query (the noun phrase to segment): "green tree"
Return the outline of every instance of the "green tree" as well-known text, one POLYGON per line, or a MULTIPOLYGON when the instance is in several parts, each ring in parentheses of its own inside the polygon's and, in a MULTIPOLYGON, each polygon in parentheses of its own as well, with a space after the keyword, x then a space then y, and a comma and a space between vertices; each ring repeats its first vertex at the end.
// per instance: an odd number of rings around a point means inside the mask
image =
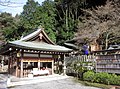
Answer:
POLYGON ((23 26, 26 30, 27 33, 30 29, 34 29, 38 27, 40 22, 39 19, 40 18, 38 13, 37 15, 36 9, 40 6, 38 2, 36 2, 33 0, 29 0, 25 3, 27 4, 25 6, 24 4, 23 11, 21 14, 21 26, 23 26), (39 21, 39 22, 38 23, 38 21, 39 21))
POLYGON ((66 1, 62 0, 55 0, 57 11, 56 15, 57 13, 57 19, 56 17, 57 23, 57 27, 56 25, 57 33, 57 43, 62 45, 66 40, 71 40, 69 39, 73 38, 76 26, 76 19, 74 18, 75 16, 73 12, 72 11, 71 7, 66 1))
POLYGON ((56 23, 55 16, 55 6, 53 1, 47 0, 42 3, 42 5, 41 5, 37 2, 36 2, 33 0, 28 0, 26 4, 23 8, 24 9, 21 15, 21 27, 22 25, 25 29, 25 32, 23 33, 29 33, 34 29, 39 28, 37 27, 42 26, 45 30, 45 31, 51 39, 55 42, 56 40, 55 31, 56 33, 55 26, 55 21, 56 23))
POLYGON ((17 39, 21 36, 20 35, 18 32, 18 26, 19 18, 13 17, 12 16, 10 13, 3 12, 5 13, 1 13, 0 16, 0 32, 1 34, 0 38, 1 36, 0 40, 1 39, 5 41, 7 41, 17 39))
POLYGON ((76 33, 78 25, 82 20, 81 18, 84 14, 84 13, 81 9, 93 8, 94 7, 105 4, 105 1, 107 0, 102 0, 98 1, 94 0, 54 0, 56 4, 57 12, 57 18, 56 18, 58 22, 57 26, 56 28, 58 32, 57 37, 57 42, 58 44, 62 44, 67 40, 69 40, 73 38, 74 37, 74 33, 76 33))
POLYGON ((55 3, 51 0, 46 0, 42 3, 41 10, 42 8, 41 19, 41 24, 44 28, 49 37, 55 42, 56 42, 56 28, 55 30, 56 25, 56 21, 55 16, 56 18, 56 14, 55 11, 56 13, 55 3))

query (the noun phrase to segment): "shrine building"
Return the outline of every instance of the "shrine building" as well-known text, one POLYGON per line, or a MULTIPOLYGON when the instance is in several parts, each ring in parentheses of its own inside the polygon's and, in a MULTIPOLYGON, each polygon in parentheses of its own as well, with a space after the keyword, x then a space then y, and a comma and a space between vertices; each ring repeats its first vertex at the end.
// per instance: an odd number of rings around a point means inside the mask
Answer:
MULTIPOLYGON (((59 61, 61 61, 65 67, 64 59, 65 61, 65 55, 69 55, 70 52, 72 52, 72 49, 67 48, 62 46, 57 45, 49 39, 49 38, 45 32, 43 28, 40 28, 38 29, 32 33, 24 37, 19 40, 8 42, 2 46, 0 50, 0 54, 5 57, 6 55, 8 58, 8 73, 15 76, 20 77, 28 77, 28 76, 30 73, 34 73, 34 69, 36 71, 35 74, 41 74, 43 73, 38 70, 44 69, 42 70, 47 70, 47 74, 49 71, 49 74, 54 74, 54 64, 59 61)), ((44 71, 43 75, 45 73, 44 71)))

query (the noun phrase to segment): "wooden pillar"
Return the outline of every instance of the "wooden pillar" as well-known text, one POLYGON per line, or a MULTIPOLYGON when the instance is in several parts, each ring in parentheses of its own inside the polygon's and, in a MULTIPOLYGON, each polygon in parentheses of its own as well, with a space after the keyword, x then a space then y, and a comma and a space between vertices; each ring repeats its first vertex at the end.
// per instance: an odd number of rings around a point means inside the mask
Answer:
POLYGON ((40 69, 40 61, 38 61, 38 69, 40 69))
POLYGON ((13 54, 12 52, 11 57, 10 67, 11 71, 10 69, 11 75, 12 75, 16 76, 13 74, 13 54))
POLYGON ((54 59, 52 59, 52 76, 54 73, 54 59))
POLYGON ((11 52, 12 48, 9 48, 10 54, 9 53, 8 65, 8 78, 7 83, 11 82, 10 81, 10 69, 11 57, 11 52))
POLYGON ((23 61, 21 59, 21 79, 23 76, 23 61))
POLYGON ((39 59, 38 64, 38 68, 39 70, 41 66, 40 63, 41 65, 40 60, 40 53, 39 51, 38 57, 39 59))
POLYGON ((16 77, 18 77, 18 65, 19 59, 17 59, 16 62, 16 77))
POLYGON ((64 65, 63 70, 64 70, 63 74, 65 77, 66 73, 66 65, 65 60, 66 58, 64 53, 64 65))
POLYGON ((4 56, 2 56, 1 67, 2 65, 2 71, 5 71, 3 70, 4 64, 4 56))
POLYGON ((21 51, 21 66, 20 70, 21 68, 21 73, 20 74, 22 79, 23 75, 23 53, 21 51))
POLYGON ((40 67, 43 67, 43 63, 41 61, 40 63, 40 67))
POLYGON ((11 55, 9 55, 8 64, 8 74, 10 74, 10 65, 11 55))

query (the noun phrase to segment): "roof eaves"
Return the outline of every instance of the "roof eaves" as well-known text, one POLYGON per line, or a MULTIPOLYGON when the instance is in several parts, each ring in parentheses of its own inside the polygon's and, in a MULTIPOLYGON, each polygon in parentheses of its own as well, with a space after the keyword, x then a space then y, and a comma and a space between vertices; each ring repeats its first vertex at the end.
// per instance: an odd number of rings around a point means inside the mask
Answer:
MULTIPOLYGON (((68 48, 70 48, 62 47, 62 46, 52 45, 53 47, 55 47, 54 49, 51 49, 51 48, 44 48, 44 47, 43 48, 40 48, 40 47, 34 47, 34 46, 33 47, 32 46, 30 47, 25 45, 20 45, 19 43, 16 43, 16 42, 22 42, 22 41, 14 41, 14 42, 10 42, 9 45, 14 47, 17 47, 17 48, 31 49, 31 50, 39 50, 39 51, 42 50, 42 51, 54 51, 54 52, 57 52, 58 51, 58 52, 71 52, 73 50, 68 48), (62 48, 62 50, 61 49, 57 49, 56 47, 59 47, 62 48), (55 48, 56 48, 56 49, 55 48), (64 49, 65 48, 65 49, 64 49)), ((27 43, 27 42, 24 42, 27 43)), ((49 44, 48 45, 49 45, 49 44)))

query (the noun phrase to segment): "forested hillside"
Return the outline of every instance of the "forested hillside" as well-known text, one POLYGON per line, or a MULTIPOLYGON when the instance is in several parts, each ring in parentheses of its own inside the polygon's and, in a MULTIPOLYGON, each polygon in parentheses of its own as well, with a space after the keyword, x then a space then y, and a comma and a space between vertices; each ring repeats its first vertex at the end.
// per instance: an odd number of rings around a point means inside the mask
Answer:
MULTIPOLYGON (((23 12, 19 15, 17 15, 14 17, 9 13, 4 12, 0 13, 0 40, 6 41, 10 41, 20 39, 20 37, 30 33, 35 30, 39 27, 42 26, 45 30, 49 37, 56 43, 60 45, 64 45, 62 44, 67 40, 69 40, 75 38, 81 38, 85 40, 85 42, 90 43, 96 43, 104 45, 104 48, 106 48, 111 44, 119 44, 120 40, 120 31, 119 26, 120 28, 120 5, 119 0, 107 0, 58 0, 46 0, 41 4, 38 3, 33 0, 28 0, 24 6, 23 8, 23 12)), ((78 42, 79 45, 79 39, 77 42, 78 42)))

